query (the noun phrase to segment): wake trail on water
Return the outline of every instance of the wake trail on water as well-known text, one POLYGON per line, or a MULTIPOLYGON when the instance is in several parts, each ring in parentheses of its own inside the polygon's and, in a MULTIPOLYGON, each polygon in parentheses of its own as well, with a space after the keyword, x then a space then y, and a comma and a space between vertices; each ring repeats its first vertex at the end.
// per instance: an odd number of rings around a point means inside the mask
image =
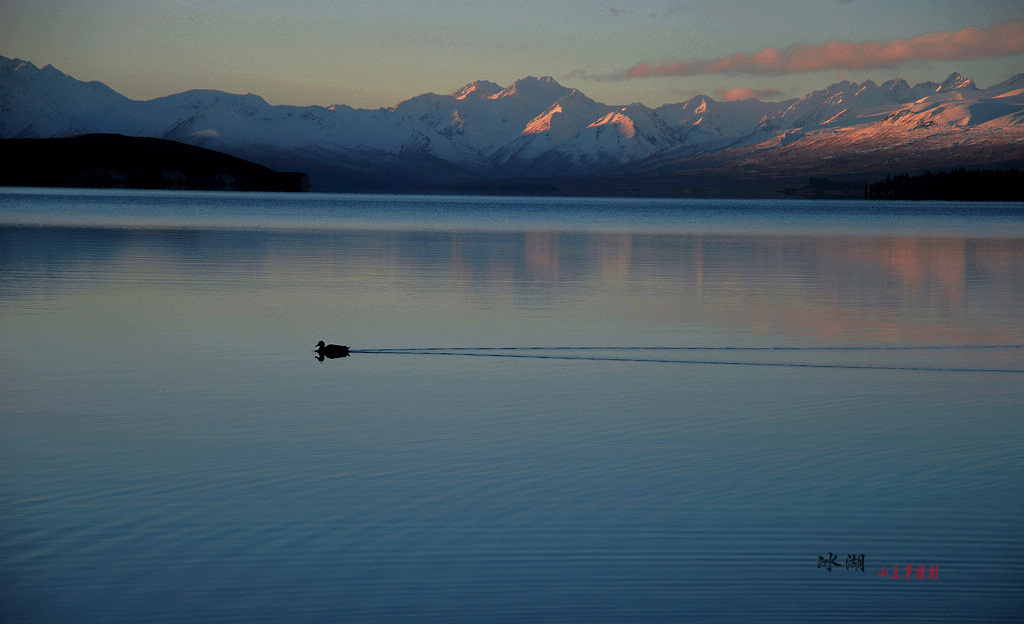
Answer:
POLYGON ((856 346, 810 347, 665 346, 659 347, 585 346, 529 347, 438 347, 351 349, 350 354, 385 355, 421 355, 587 361, 654 363, 702 365, 776 367, 859 370, 976 373, 1024 373, 1024 369, 998 368, 946 367, 883 364, 846 364, 824 363, 690 359, 644 356, 644 352, 841 352, 928 351, 1011 350, 1024 349, 1024 345, 927 345, 923 346, 856 346), (633 352, 637 355, 592 355, 595 351, 614 352, 633 352))

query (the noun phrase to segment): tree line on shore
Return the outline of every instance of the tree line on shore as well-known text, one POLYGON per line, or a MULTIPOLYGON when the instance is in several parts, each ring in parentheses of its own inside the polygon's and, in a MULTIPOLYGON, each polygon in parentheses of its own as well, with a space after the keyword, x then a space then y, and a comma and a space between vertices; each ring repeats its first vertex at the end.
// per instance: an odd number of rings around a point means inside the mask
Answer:
POLYGON ((887 175, 885 179, 866 186, 866 198, 874 200, 932 200, 955 201, 1024 201, 1024 171, 1016 169, 989 170, 960 168, 941 172, 926 171, 921 174, 912 176, 907 174, 893 176, 887 175))

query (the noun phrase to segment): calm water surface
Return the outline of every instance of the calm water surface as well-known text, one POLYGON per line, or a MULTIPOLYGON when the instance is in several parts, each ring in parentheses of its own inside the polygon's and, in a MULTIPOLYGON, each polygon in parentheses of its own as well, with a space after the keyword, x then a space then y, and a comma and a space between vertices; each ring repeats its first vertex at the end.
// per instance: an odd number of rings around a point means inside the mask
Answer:
POLYGON ((350 621, 355 622, 890 622, 1020 622, 1024 606, 1024 206, 1008 205, 529 199, 0 190, 0 622, 350 621), (352 357, 318 362, 310 349, 320 339, 352 346, 352 357), (864 556, 864 570, 846 568, 848 555, 864 556))

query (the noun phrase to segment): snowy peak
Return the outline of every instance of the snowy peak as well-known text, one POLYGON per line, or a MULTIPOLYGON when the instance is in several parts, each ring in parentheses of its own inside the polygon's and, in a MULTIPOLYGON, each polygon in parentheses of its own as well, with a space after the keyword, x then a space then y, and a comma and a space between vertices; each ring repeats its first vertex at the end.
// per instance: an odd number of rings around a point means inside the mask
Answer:
POLYGON ((627 163, 643 159, 678 146, 680 142, 678 134, 671 128, 651 109, 641 104, 632 104, 628 106, 609 110, 584 128, 570 139, 535 158, 531 173, 537 174, 554 171, 563 173, 594 171, 621 166, 627 163))
POLYGON ((684 103, 663 105, 654 111, 667 125, 676 128, 683 144, 709 144, 738 139, 750 133, 766 115, 778 110, 779 103, 765 103, 754 99, 719 102, 706 95, 699 95, 684 103))
POLYGON ((457 90, 450 95, 457 100, 463 100, 469 98, 489 98, 501 92, 504 89, 499 85, 489 81, 474 81, 457 90))
POLYGON ((770 113, 759 123, 758 132, 770 133, 775 131, 841 123, 846 123, 851 117, 913 102, 940 93, 968 92, 976 89, 974 82, 955 72, 942 83, 924 82, 911 87, 901 78, 895 78, 885 82, 880 86, 869 80, 859 84, 846 81, 835 83, 822 90, 815 91, 797 100, 784 109, 770 113))
POLYGON ((566 95, 560 98, 551 106, 528 123, 523 131, 524 134, 554 133, 563 135, 567 129, 574 129, 568 136, 562 136, 563 139, 568 138, 596 116, 602 114, 607 107, 598 103, 587 97, 577 90, 573 89, 566 95))
POLYGON ((879 131, 889 127, 918 136, 939 134, 984 125, 992 129, 998 128, 1005 129, 1024 125, 1024 99, 1017 90, 993 97, 964 97, 961 92, 955 93, 956 97, 944 97, 941 93, 932 98, 925 98, 889 114, 877 124, 879 131))
POLYGON ((20 59, 8 59, 0 56, 0 76, 7 82, 24 86, 31 86, 34 90, 45 92, 60 100, 61 91, 69 90, 73 91, 94 90, 100 88, 109 94, 116 94, 113 90, 98 82, 85 82, 79 81, 65 74, 49 64, 40 69, 30 62, 20 59))
POLYGON ((883 83, 878 89, 885 97, 894 103, 906 103, 917 99, 910 85, 902 78, 895 78, 883 83))
POLYGON ((48 65, 40 69, 27 60, 0 58, 0 138, 15 137, 35 138, 56 137, 93 132, 106 132, 117 123, 114 112, 129 114, 129 109, 136 103, 119 94, 100 82, 81 82, 48 65))
POLYGON ((954 72, 936 88, 936 92, 945 92, 961 90, 978 90, 973 80, 964 78, 961 74, 954 72))
POLYGON ((221 107, 243 111, 254 110, 271 107, 261 96, 250 94, 233 94, 216 90, 190 90, 178 94, 152 100, 153 103, 166 104, 192 110, 203 110, 221 107))
POLYGON ((641 104, 635 103, 619 109, 612 111, 588 126, 586 130, 602 131, 605 127, 614 129, 618 136, 616 140, 621 143, 635 140, 655 149, 646 151, 652 153, 658 149, 666 148, 678 142, 678 137, 653 110, 641 104))
MULTIPOLYGON (((583 129, 612 109, 610 106, 596 102, 577 90, 572 89, 526 123, 520 135, 496 151, 493 156, 498 163, 512 168, 528 167, 544 155, 570 141, 583 129)), ((558 89, 555 93, 563 92, 558 89)))
POLYGON ((570 93, 572 90, 562 86, 554 78, 547 76, 538 78, 530 76, 516 81, 512 84, 491 97, 491 99, 510 98, 514 97, 525 98, 544 98, 550 100, 556 100, 570 93))
POLYGON ((588 126, 587 129, 597 129, 603 126, 609 126, 615 129, 621 137, 628 140, 634 138, 636 134, 636 129, 633 121, 625 112, 625 108, 621 111, 617 111, 611 112, 588 126))
POLYGON ((21 72, 36 73, 40 70, 34 65, 31 62, 16 58, 13 59, 0 56, 0 75, 7 75, 16 72, 21 72))
POLYGON ((985 90, 987 92, 996 95, 1001 95, 1006 93, 1024 88, 1024 73, 1019 73, 1014 76, 985 90))

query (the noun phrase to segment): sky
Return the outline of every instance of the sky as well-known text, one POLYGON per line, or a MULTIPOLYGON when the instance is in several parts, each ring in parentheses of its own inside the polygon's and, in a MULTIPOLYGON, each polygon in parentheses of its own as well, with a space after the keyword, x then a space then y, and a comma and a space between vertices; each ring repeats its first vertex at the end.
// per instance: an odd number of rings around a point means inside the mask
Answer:
POLYGON ((1024 3, 1017 0, 761 0, 667 1, 449 0, 445 1, 363 0, 0 0, 0 55, 27 60, 40 67, 49 64, 82 81, 98 80, 132 99, 145 100, 198 88, 258 94, 272 104, 321 105, 345 104, 359 108, 389 107, 422 93, 450 93, 475 80, 488 80, 506 86, 525 76, 549 76, 609 105, 639 102, 654 107, 704 94, 723 100, 754 96, 768 101, 800 96, 840 80, 883 82, 897 76, 911 82, 940 81, 956 70, 984 88, 1024 71, 1024 3))

